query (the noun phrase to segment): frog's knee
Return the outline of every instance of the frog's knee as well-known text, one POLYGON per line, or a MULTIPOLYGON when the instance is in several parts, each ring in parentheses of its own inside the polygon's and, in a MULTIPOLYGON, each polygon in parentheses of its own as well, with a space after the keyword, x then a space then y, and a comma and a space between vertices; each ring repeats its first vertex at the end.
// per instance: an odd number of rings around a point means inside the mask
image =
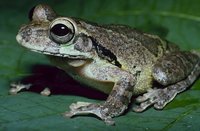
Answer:
POLYGON ((168 85, 169 82, 170 84, 170 80, 167 78, 169 78, 167 73, 161 68, 154 68, 153 71, 152 76, 153 74, 154 79, 158 82, 163 85, 168 85))

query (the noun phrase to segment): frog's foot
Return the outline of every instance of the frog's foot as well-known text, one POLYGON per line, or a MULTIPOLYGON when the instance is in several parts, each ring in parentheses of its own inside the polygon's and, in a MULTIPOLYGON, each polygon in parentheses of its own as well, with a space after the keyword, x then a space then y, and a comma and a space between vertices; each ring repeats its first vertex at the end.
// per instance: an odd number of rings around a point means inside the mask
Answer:
POLYGON ((9 91, 9 94, 14 95, 18 93, 19 92, 24 89, 28 90, 32 85, 33 84, 23 84, 17 83, 19 84, 13 83, 10 84, 11 88, 9 91))
POLYGON ((97 116, 101 119, 108 125, 114 125, 115 123, 112 119, 112 117, 108 115, 106 115, 106 113, 108 109, 103 107, 101 104, 95 104, 84 102, 79 102, 75 103, 72 103, 70 106, 71 111, 70 109, 70 111, 65 113, 64 116, 68 117, 72 117, 76 115, 92 114, 96 115, 97 116))
POLYGON ((175 96, 177 95, 178 91, 174 90, 169 90, 169 88, 165 88, 163 89, 152 89, 148 90, 148 92, 144 94, 143 95, 136 98, 136 102, 137 102, 141 105, 137 105, 133 107, 133 110, 136 112, 141 112, 143 111, 152 105, 153 105, 155 109, 163 109, 166 105, 167 104, 174 99, 175 96))

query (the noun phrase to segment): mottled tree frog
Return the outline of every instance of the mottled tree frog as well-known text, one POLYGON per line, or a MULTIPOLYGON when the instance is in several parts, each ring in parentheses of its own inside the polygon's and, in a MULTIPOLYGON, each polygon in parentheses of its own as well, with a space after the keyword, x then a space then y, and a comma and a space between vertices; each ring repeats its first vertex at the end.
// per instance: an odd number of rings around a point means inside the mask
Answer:
POLYGON ((107 124, 111 125, 114 124, 113 117, 123 114, 131 102, 131 96, 138 96, 135 100, 139 103, 132 109, 137 112, 142 112, 150 106, 152 106, 156 109, 163 109, 167 103, 173 100, 177 94, 187 89, 198 77, 200 73, 200 56, 197 52, 191 51, 180 51, 178 47, 168 41, 164 40, 157 36, 142 32, 128 26, 110 24, 112 25, 101 25, 76 18, 70 17, 63 17, 56 14, 50 6, 46 5, 36 5, 30 12, 29 16, 30 22, 27 24, 21 27, 16 37, 19 44, 33 51, 47 55, 51 62, 62 69, 76 80, 105 93, 110 94, 104 103, 93 103, 81 102, 73 103, 70 107, 70 111, 65 113, 66 116, 70 117, 81 114, 93 114, 97 116, 107 124), (158 87, 154 87, 155 83, 161 86, 158 87))

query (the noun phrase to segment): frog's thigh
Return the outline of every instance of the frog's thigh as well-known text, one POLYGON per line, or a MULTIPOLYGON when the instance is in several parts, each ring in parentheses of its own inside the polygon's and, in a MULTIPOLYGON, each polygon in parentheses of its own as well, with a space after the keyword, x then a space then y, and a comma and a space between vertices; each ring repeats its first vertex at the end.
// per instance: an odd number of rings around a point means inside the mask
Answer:
POLYGON ((194 69, 197 64, 199 60, 199 57, 196 55, 190 52, 182 51, 177 51, 179 52, 174 52, 166 55, 159 59, 156 63, 153 68, 153 72, 152 74, 155 80, 161 84, 165 86, 176 83, 186 78, 194 69))
POLYGON ((144 110, 151 105, 153 105, 157 109, 162 109, 168 103, 179 93, 185 90, 196 80, 200 73, 200 60, 198 56, 189 52, 174 52, 174 53, 166 55, 156 63, 153 71, 153 75, 156 81, 157 80, 160 84, 165 85, 171 85, 169 86, 165 86, 165 88, 163 89, 152 89, 142 96, 138 97, 137 100, 140 104, 139 106, 134 106, 134 111, 139 112, 143 111, 144 110))

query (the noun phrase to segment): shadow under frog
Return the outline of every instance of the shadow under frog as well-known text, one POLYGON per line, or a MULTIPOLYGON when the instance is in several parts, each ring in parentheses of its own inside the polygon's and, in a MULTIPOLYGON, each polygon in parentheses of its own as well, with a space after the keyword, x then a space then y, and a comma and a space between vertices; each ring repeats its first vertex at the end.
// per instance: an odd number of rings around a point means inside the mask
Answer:
POLYGON ((107 94, 105 94, 96 90, 83 85, 72 79, 71 77, 61 70, 55 67, 47 65, 33 65, 31 69, 31 73, 32 75, 25 77, 20 80, 20 83, 25 84, 25 85, 31 83, 31 85, 29 89, 23 89, 23 91, 30 91, 40 93, 44 90, 45 87, 50 89, 51 94, 49 95, 70 95, 81 96, 92 99, 105 100, 107 96, 107 94))

